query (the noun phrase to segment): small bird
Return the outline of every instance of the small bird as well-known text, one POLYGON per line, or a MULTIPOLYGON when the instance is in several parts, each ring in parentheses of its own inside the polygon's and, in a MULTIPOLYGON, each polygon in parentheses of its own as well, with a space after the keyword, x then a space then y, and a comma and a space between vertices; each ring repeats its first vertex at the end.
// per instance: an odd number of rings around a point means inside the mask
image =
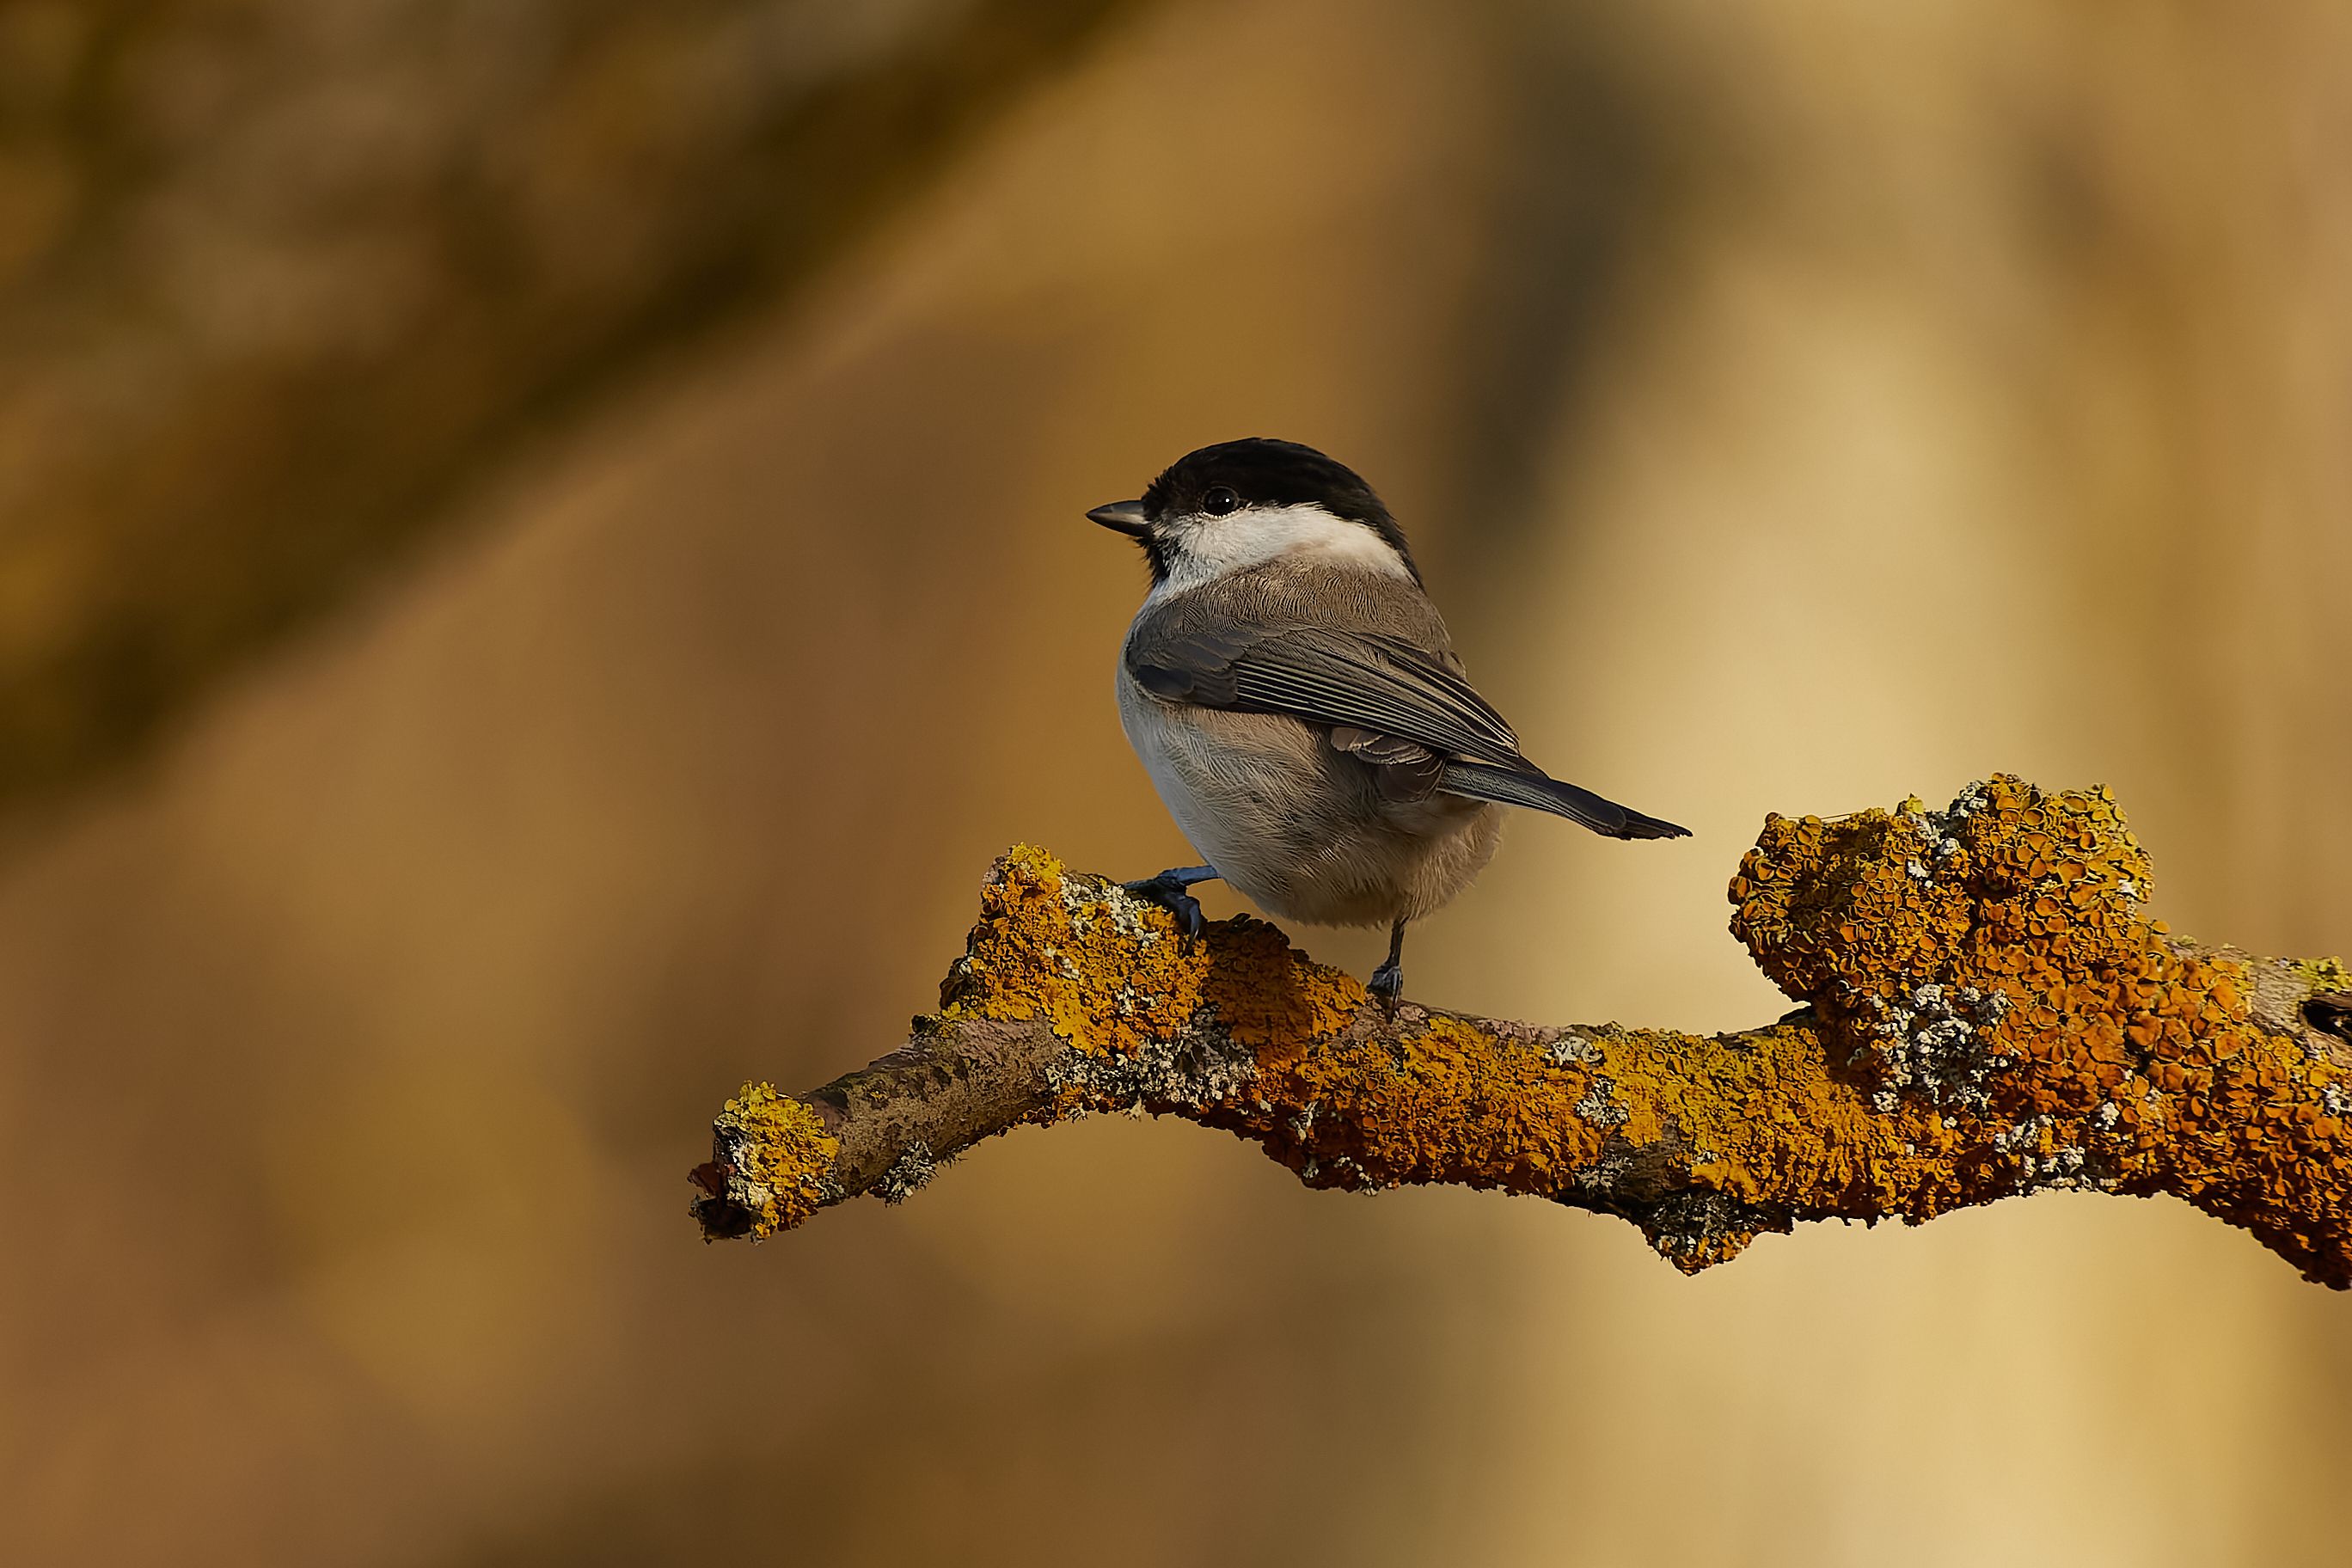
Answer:
POLYGON ((1349 468, 1306 445, 1254 437, 1206 447, 1184 456, 1153 480, 1141 499, 1098 506, 1086 515, 1141 544, 1152 585, 1124 641, 1116 687, 1123 728, 1172 817, 1206 862, 1127 885, 1172 910, 1189 938, 1202 929, 1193 885, 1222 879, 1271 914, 1316 924, 1390 927, 1390 949, 1367 987, 1391 1013, 1402 993, 1403 931, 1463 891, 1493 856, 1506 804, 1560 815, 1604 836, 1632 839, 1685 837, 1688 831, 1550 777, 1523 755, 1513 730, 1469 683, 1395 520, 1368 484, 1349 468))

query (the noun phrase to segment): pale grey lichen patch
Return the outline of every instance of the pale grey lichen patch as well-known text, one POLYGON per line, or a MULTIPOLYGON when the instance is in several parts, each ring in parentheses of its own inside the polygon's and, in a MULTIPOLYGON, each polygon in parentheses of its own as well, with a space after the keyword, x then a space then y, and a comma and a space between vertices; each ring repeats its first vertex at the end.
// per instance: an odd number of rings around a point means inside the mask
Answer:
POLYGON ((1876 1065, 1881 1082, 1873 1095, 1874 1107, 1883 1113, 1895 1111, 1906 1089, 1923 1093, 1933 1105, 1980 1111, 1989 1106, 1989 1085, 1993 1075, 2015 1060, 1994 1045, 1992 1037, 2010 1005, 2004 993, 1928 982, 1915 987, 1898 1002, 1866 998, 1880 1016, 1872 1031, 1874 1037, 1857 1049, 1853 1065, 1876 1065))
POLYGON ((1614 1086, 1607 1077, 1596 1075, 1591 1080, 1584 1094, 1575 1108, 1576 1113, 1590 1124, 1601 1127, 1614 1127, 1626 1122, 1629 1112, 1614 1099, 1614 1086))
POLYGON ((1543 1050, 1543 1055, 1552 1067, 1563 1069, 1572 1066, 1595 1067, 1602 1061, 1602 1054, 1597 1045, 1579 1030, 1570 1027, 1561 1031, 1543 1050))
POLYGON ((1150 1041, 1132 1052, 1101 1058, 1072 1049, 1048 1066, 1047 1079, 1056 1090, 1076 1089, 1097 1108, 1121 1110, 1136 1114, 1161 1108, 1197 1110, 1214 1104, 1232 1104, 1243 1099, 1256 1079, 1255 1054, 1214 1030, 1194 1029, 1172 1041, 1150 1041))
POLYGON ((2015 1155, 2021 1151, 2037 1148, 2042 1133, 2054 1124, 2054 1119, 2043 1112, 1994 1132, 1991 1141, 1994 1147, 2004 1154, 2015 1155))
POLYGON ((2322 1088, 2322 1102, 2328 1114, 2340 1117, 2352 1113, 2352 1093, 2348 1093, 2342 1082, 2331 1081, 2322 1088))
POLYGON ((1932 830, 1932 836, 1938 845, 1937 854, 1947 853, 1941 847, 1945 843, 1957 841, 1960 831, 1970 818, 1990 803, 1987 781, 1978 780, 1968 784, 1948 806, 1939 811, 1931 811, 1921 814, 1932 830))
MULTIPOLYGON (((1633 1164, 1633 1152, 1618 1140, 1612 1140, 1601 1158, 1574 1176, 1576 1193, 1591 1197, 1603 1197, 1617 1191, 1633 1164)), ((1554 1194, 1555 1200, 1577 1206, 1597 1206, 1582 1203, 1576 1197, 1564 1193, 1554 1194)))
POLYGON ((929 1182, 945 1162, 937 1159, 927 1142, 918 1139, 909 1142, 892 1164, 869 1190, 889 1205, 902 1203, 929 1182))
POLYGON ((1370 1194, 1385 1190, 1402 1184, 1392 1178, 1384 1179, 1375 1174, 1353 1157, 1345 1153, 1336 1153, 1328 1158, 1328 1168, 1340 1178, 1340 1184, 1350 1190, 1370 1194))
POLYGON ((2042 1148, 2047 1137, 2058 1124, 2053 1116, 2041 1112, 1993 1133, 1991 1142, 1995 1149, 2017 1163, 2024 1186, 2042 1188, 2096 1188, 2110 1184, 2109 1179, 2094 1173, 2089 1167, 2089 1152, 2082 1147, 2053 1141, 2046 1153, 2042 1148))
POLYGON ((1073 930, 1081 932, 1090 930, 1097 912, 1108 917, 1114 930, 1121 936, 1144 946, 1157 942, 1160 934, 1144 916, 1146 909, 1157 907, 1108 880, 1066 874, 1060 888, 1060 900, 1069 915, 1073 930))
POLYGON ((1689 1258, 1701 1257, 1727 1240, 1737 1249, 1759 1230, 1784 1228, 1780 1223, 1727 1194, 1714 1190, 1693 1190, 1668 1196, 1633 1215, 1654 1249, 1668 1258, 1689 1258))
POLYGON ((1906 808, 1906 813, 1916 825, 1927 847, 1927 860, 1909 859, 1905 870, 1915 880, 1927 882, 1963 849, 1961 832, 1971 816, 1990 805, 1984 780, 1968 784, 1948 807, 1936 811, 1916 806, 1906 808))

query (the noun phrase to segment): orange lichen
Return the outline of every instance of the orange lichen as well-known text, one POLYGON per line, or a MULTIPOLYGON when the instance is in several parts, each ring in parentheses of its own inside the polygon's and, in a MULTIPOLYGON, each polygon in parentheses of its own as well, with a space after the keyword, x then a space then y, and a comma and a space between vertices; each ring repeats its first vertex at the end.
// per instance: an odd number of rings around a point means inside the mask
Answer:
POLYGON ((1111 891, 1024 847, 1004 861, 949 1005, 992 1017, 1044 1016, 1081 1052, 1115 1057, 1213 1029, 1255 1053, 1246 1084, 1177 1109, 1249 1135, 1318 1186, 1446 1182, 1532 1193, 1629 1212, 1678 1265, 1700 1268, 1800 1217, 1925 1218, 2043 1185, 2174 1193, 2255 1232, 2318 1278, 2346 1279, 2347 1175, 2333 1068, 2291 1037, 2257 1026, 2243 963, 2180 952, 2137 910, 2151 881, 2147 861, 2105 790, 2049 795, 1997 777, 1937 813, 1914 803, 1835 820, 1771 818, 1733 883, 1734 928, 1768 973, 1813 1014, 1746 1034, 1710 1037, 1653 1030, 1532 1031, 1412 1010, 1401 1028, 1369 1027, 1361 986, 1297 952, 1262 921, 1225 921, 1188 953, 1157 910, 1118 916, 1111 891))
MULTIPOLYGON (((981 1131, 1108 1108, 1171 1111, 1244 1134, 1318 1187, 1448 1183, 1531 1194, 1633 1217, 1669 1259, 1690 1270, 1731 1258, 1758 1233, 1819 1217, 1921 1219, 2049 1184, 2179 1195, 2252 1232, 2317 1279, 2352 1283, 2351 1078, 2279 1005, 2346 983, 2334 961, 2268 965, 2195 949, 2140 916, 2149 866, 2105 790, 2050 795, 1997 776, 1938 812, 1913 803, 1838 819, 1771 817, 1730 886, 1734 928, 1766 973, 1807 1007, 1773 1026, 1717 1037, 1622 1027, 1539 1029, 1407 1008, 1391 1020, 1349 975, 1315 963, 1264 921, 1237 918, 1187 944, 1165 912, 1027 846, 1002 859, 984 889, 982 916, 918 1041, 952 1055, 960 1027, 1038 1021, 1034 1092, 981 1131)), ((814 1110, 758 1086, 720 1119, 722 1165, 733 1128, 755 1235, 789 1225, 825 1201, 833 1143, 814 1110)))
POLYGON ((1206 1005, 1233 1038, 1252 1045, 1302 1041, 1342 1026, 1364 999, 1361 984, 1297 952, 1278 928, 1247 918, 1220 922, 1188 946, 1168 912, 1123 897, 1101 879, 1075 876, 1048 852, 1023 844, 999 860, 983 889, 982 916, 958 964, 942 989, 942 1021, 975 1016, 1008 1021, 1042 1017, 1076 1049, 1095 1057, 1133 1053, 1148 1042, 1171 1041, 1192 1025, 1197 1012, 1206 1005))
MULTIPOLYGON (((1950 1141, 1933 1126, 1875 1113, 1861 1086, 1831 1073, 1815 1032, 1798 1025, 1714 1039, 1664 1031, 1526 1031, 1412 1008, 1400 1030, 1373 1029, 1361 984, 1298 953, 1274 927, 1246 919, 1219 923, 1189 952, 1162 911, 1135 905, 1096 879, 1074 878, 1045 853, 1023 846, 1001 862, 983 896, 983 915, 943 994, 942 1027, 962 1017, 1044 1018, 1079 1052, 1097 1058, 1134 1057, 1209 1030, 1252 1053, 1252 1069, 1237 1089, 1180 1107, 1198 1119, 1251 1135, 1314 1184, 1357 1187, 1443 1181, 1577 1199, 1579 1180, 1642 1150, 1672 1150, 1683 1192, 1723 1194, 1751 1212, 1694 1238, 1637 1205, 1625 1205, 1678 1263, 1694 1268, 1731 1255, 1759 1227, 1785 1228, 1790 1213, 1933 1213, 1934 1196, 1919 1179, 1950 1141)), ((1092 1108, 1083 1087, 1058 1096, 1051 1114, 1092 1108)), ((1174 1095, 1136 1097, 1161 1110, 1174 1095)))
POLYGON ((1577 1114, 1576 1107, 1592 1089, 1586 1068, 1549 1057, 1527 1041, 1508 1041, 1475 1024, 1440 1014, 1391 1040, 1362 1035, 1321 1041, 1309 1050, 1261 1054, 1259 1075, 1243 1121, 1270 1134, 1288 1129, 1297 1135, 1279 1154, 1326 1184, 1358 1185, 1440 1181, 1532 1191, 1600 1158, 1607 1129, 1577 1114))
POLYGON ((1942 813, 1905 806, 1832 821, 1772 817, 1731 886, 1735 931, 1783 990, 1811 1003, 1889 1115, 1907 1147, 1939 1135, 1935 1159, 1891 1158, 1871 1142, 1872 1181, 1916 1218, 2041 1184, 2069 1183, 2131 1193, 2171 1192, 2256 1234, 2314 1277, 2346 1283, 2352 1153, 2344 1143, 2333 1067, 2292 1033, 2258 1025, 2247 963, 2185 951, 2137 911, 2149 889, 2149 865, 2105 790, 2044 794, 2015 779, 1996 776, 1942 813))
POLYGON ((727 1197, 749 1216, 749 1235, 759 1240, 798 1225, 832 1199, 826 1176, 840 1147, 815 1110, 764 1083, 747 1083, 713 1122, 723 1164, 727 1197))

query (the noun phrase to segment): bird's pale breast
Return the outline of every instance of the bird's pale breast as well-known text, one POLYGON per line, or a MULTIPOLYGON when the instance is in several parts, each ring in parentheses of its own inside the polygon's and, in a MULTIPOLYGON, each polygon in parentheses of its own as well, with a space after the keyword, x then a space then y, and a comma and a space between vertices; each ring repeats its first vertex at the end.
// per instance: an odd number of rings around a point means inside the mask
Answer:
POLYGON ((1320 924, 1380 925, 1428 913, 1460 893, 1491 858, 1498 837, 1499 807, 1442 794, 1417 802, 1382 799, 1368 765, 1332 748, 1322 729, 1285 716, 1229 711, 1161 701, 1137 685, 1122 661, 1117 679, 1122 726, 1167 807, 1195 849, 1229 882, 1271 915, 1320 924))

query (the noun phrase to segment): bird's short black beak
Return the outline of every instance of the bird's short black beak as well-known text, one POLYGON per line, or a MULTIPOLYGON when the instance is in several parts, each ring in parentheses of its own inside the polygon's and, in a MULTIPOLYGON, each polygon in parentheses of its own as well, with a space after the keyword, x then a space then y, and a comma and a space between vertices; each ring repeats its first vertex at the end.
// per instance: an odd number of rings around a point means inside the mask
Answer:
POLYGON ((1146 534, 1149 525, 1144 501, 1138 500, 1111 503, 1093 509, 1086 514, 1089 519, 1105 527, 1139 538, 1146 534))

